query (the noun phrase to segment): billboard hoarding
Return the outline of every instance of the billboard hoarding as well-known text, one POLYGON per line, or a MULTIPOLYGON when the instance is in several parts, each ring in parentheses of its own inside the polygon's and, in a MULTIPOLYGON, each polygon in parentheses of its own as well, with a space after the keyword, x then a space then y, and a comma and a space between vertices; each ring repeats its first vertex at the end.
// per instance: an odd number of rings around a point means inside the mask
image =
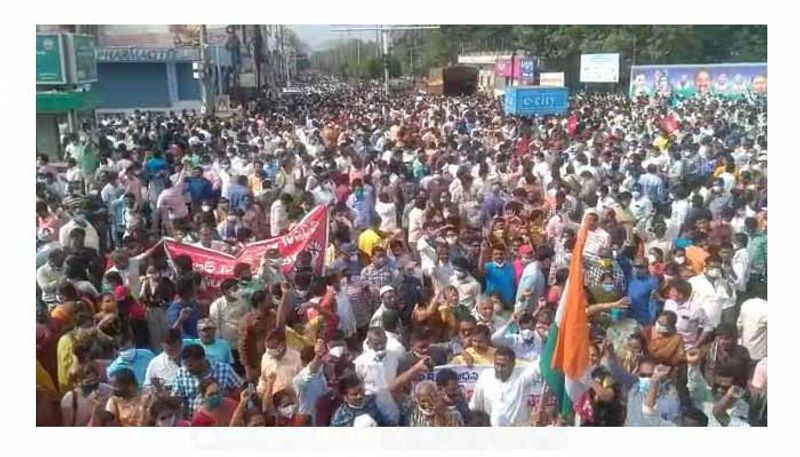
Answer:
POLYGON ((520 64, 521 70, 520 69, 522 79, 531 80, 534 78, 535 68, 535 61, 532 59, 522 59, 520 64))
MULTIPOLYGON (((512 78, 512 62, 510 59, 496 62, 495 67, 495 75, 498 77, 512 78)), ((522 75, 520 61, 519 57, 515 57, 513 67, 513 79, 521 79, 522 75)))
POLYGON ((562 87, 518 86, 506 88, 505 95, 505 113, 508 115, 530 115, 563 114, 567 111, 569 102, 567 89, 562 87))
POLYGON ((581 54, 580 77, 580 83, 619 83, 619 63, 620 59, 618 53, 607 53, 603 54, 581 54))
POLYGON ((62 85, 67 84, 68 78, 65 57, 65 48, 63 35, 55 33, 51 34, 37 34, 36 39, 36 84, 41 85, 62 85))
POLYGON ((564 72, 544 72, 540 74, 539 86, 546 87, 564 87, 565 83, 565 76, 564 72))
POLYGON ((94 39, 91 35, 71 34, 67 36, 67 53, 69 57, 69 79, 71 84, 85 84, 97 81, 97 59, 95 49, 94 39))
POLYGON ((767 63, 740 63, 738 64, 679 65, 653 65, 631 66, 629 96, 651 95, 691 97, 697 95, 711 94, 726 97, 740 97, 748 95, 767 95, 767 63))

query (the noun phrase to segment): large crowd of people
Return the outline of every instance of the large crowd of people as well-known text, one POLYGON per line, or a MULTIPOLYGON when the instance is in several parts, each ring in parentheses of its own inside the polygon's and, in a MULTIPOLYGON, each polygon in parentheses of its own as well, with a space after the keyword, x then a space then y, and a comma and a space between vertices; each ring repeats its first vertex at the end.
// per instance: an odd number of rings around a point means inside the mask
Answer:
POLYGON ((573 94, 566 116, 506 117, 501 101, 483 96, 440 97, 419 93, 384 93, 378 84, 310 81, 321 89, 253 103, 223 118, 191 112, 135 114, 101 120, 64 139, 66 167, 37 156, 36 424, 72 426, 762 426, 767 424, 767 155, 766 100, 628 98, 611 94, 573 94), (580 281, 588 299, 589 366, 580 384, 581 394, 568 411, 543 379, 541 357, 568 281, 580 281), (212 284, 191 256, 170 257, 157 245, 164 239, 234 255, 251 243, 284 235, 320 204, 329 212, 328 245, 321 251, 303 252, 288 266, 275 249, 266 251, 258 266, 240 262, 221 283, 212 284), (581 256, 583 278, 568 277, 572 256, 581 256), (574 248, 581 228, 588 230, 582 252, 574 248), (324 269, 315 268, 317 256, 324 256, 324 269))

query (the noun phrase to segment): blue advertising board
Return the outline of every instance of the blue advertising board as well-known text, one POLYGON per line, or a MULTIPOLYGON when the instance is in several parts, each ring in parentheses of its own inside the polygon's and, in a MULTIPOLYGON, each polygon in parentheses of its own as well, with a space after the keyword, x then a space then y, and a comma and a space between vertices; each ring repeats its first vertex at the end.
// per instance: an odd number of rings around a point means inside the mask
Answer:
POLYGON ((518 86, 514 87, 507 87, 505 91, 505 113, 508 115, 530 115, 563 114, 567 112, 569 102, 567 88, 562 87, 518 86))
POLYGON ((708 94, 734 98, 748 95, 767 95, 767 63, 740 63, 733 64, 685 65, 656 65, 632 66, 631 71, 629 95, 635 97, 642 95, 652 95, 689 97, 708 94))

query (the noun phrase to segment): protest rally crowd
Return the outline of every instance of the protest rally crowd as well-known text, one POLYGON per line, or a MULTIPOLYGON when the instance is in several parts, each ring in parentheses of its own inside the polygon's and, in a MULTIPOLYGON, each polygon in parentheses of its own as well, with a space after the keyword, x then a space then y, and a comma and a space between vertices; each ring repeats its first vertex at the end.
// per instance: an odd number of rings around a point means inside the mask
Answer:
POLYGON ((766 426, 767 389, 767 136, 765 98, 725 99, 709 95, 681 100, 588 93, 572 94, 567 115, 526 118, 503 115, 502 101, 480 95, 448 97, 411 93, 386 94, 378 84, 311 81, 318 90, 256 101, 225 118, 185 112, 108 117, 66 139, 65 168, 37 156, 36 395, 38 426, 766 426), (320 232, 307 221, 317 214, 323 222, 320 232), (322 233, 322 242, 307 242, 310 233, 322 233))

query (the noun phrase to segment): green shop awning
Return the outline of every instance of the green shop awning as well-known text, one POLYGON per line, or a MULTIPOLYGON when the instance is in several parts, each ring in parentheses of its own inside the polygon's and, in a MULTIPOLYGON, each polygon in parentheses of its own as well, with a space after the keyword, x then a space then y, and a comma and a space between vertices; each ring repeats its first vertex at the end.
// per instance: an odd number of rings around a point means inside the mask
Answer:
POLYGON ((73 110, 88 110, 93 109, 96 105, 95 94, 90 91, 86 92, 72 91, 44 91, 36 93, 36 109, 37 113, 46 113, 63 112, 73 110))

